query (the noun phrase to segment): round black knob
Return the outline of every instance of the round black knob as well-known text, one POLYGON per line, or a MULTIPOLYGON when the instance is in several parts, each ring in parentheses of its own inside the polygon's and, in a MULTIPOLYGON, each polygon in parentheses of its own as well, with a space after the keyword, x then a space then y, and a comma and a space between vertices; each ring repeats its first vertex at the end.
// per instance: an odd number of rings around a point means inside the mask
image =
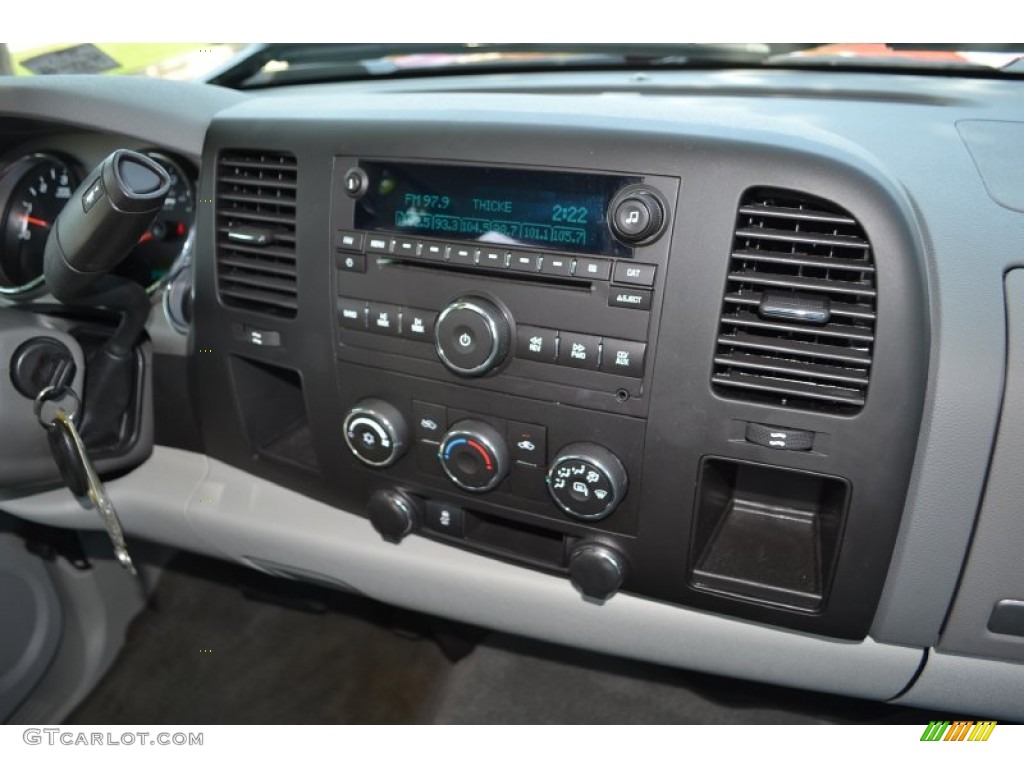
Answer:
POLYGON ((626 565, 621 555, 609 546, 586 542, 576 547, 571 553, 569 561, 569 573, 571 582, 584 596, 597 600, 606 600, 612 596, 621 588, 626 576, 626 565))
POLYGON ((435 342, 437 354, 444 365, 455 373, 464 376, 479 376, 498 366, 505 358, 509 350, 511 334, 508 320, 502 310, 488 300, 475 297, 464 297, 453 302, 441 312, 435 325, 435 342))
POLYGON ((352 167, 346 173, 344 179, 344 187, 346 194, 353 198, 359 198, 369 189, 369 178, 366 172, 362 168, 356 167, 352 167))
POLYGON ((609 224, 616 237, 629 244, 639 244, 653 241, 663 232, 666 218, 665 206, 661 198, 653 190, 642 187, 632 187, 624 190, 617 195, 610 207, 609 224))
POLYGON ((563 448, 556 457, 549 470, 546 478, 549 492, 556 504, 569 516, 589 522, 601 520, 611 514, 625 495, 628 485, 628 476, 620 461, 611 451, 598 445, 586 443, 574 443, 563 448))
POLYGON ((470 419, 458 422, 447 432, 439 448, 438 457, 445 472, 454 484, 465 490, 473 492, 486 492, 496 487, 507 474, 509 465, 508 450, 502 435, 495 428, 484 422, 470 419))
POLYGON ((419 517, 419 502, 409 495, 397 490, 378 490, 371 496, 367 509, 371 524, 386 541, 397 543, 416 528, 419 517))
POLYGON ((348 413, 344 421, 344 438, 349 448, 356 457, 366 465, 374 467, 387 467, 397 461, 406 450, 408 430, 404 418, 398 409, 385 401, 375 398, 361 400, 348 413))

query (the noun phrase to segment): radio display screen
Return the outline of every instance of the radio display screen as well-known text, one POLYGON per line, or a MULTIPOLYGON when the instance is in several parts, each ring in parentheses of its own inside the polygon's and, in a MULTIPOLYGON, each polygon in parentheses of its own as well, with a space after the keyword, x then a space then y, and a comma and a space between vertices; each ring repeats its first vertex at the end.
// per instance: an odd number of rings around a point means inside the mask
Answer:
POLYGON ((354 227, 365 230, 382 230, 449 240, 473 241, 611 256, 632 257, 633 249, 614 238, 605 219, 611 199, 623 187, 641 182, 639 177, 484 167, 362 161, 359 166, 369 175, 368 191, 356 202, 354 227))

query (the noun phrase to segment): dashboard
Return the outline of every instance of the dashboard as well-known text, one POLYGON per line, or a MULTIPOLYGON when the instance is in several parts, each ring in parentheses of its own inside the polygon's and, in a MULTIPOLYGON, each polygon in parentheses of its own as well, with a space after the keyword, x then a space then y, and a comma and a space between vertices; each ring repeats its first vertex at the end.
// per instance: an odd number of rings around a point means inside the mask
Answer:
MULTIPOLYGON (((175 186, 164 211, 120 269, 153 295, 149 327, 155 446, 147 459, 107 482, 129 536, 229 559, 278 576, 330 584, 403 606, 578 647, 768 682, 1012 719, 1024 718, 1024 575, 1019 566, 1022 429, 1024 180, 1024 96, 1019 83, 966 78, 746 70, 729 72, 495 75, 283 88, 249 94, 196 84, 53 77, 0 87, 0 312, 52 307, 41 281, 39 237, 81 174, 118 146, 144 150, 171 172, 175 186), (77 87, 84 97, 73 110, 63 98, 77 87)), ((101 527, 64 490, 4 490, 0 508, 19 518, 77 530, 101 527)))

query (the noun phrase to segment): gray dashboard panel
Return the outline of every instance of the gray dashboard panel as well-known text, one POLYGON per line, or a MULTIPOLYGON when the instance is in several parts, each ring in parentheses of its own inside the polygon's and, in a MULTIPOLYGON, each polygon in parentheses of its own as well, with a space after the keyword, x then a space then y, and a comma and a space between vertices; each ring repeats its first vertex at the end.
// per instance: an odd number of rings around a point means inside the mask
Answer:
MULTIPOLYGON (((810 689, 885 700, 898 694, 916 674, 923 654, 920 650, 881 645, 869 639, 859 643, 829 640, 620 595, 603 605, 585 602, 566 581, 412 536, 398 546, 383 542, 367 521, 207 458, 159 446, 144 467, 106 485, 129 535, 148 537, 247 563, 255 559, 306 572, 328 582, 342 582, 368 596, 395 604, 554 642, 672 665, 780 684, 798 683, 810 689)), ((26 519, 78 528, 99 528, 99 520, 91 510, 82 510, 64 490, 2 503, 5 509, 26 519)))
POLYGON ((897 703, 919 707, 935 707, 1019 721, 1024 719, 1024 665, 932 652, 921 674, 907 693, 896 699, 897 703))
MULTIPOLYGON (((621 75, 560 75, 546 80, 554 97, 465 94, 461 99, 445 95, 445 120, 482 111, 511 124, 559 112, 556 123, 643 121, 653 132, 682 132, 694 117, 726 134, 740 127, 808 137, 838 147, 896 180, 914 205, 925 248, 931 302, 932 348, 929 387, 916 465, 900 535, 872 636, 886 642, 925 646, 935 644, 951 600, 979 506, 1001 400, 1005 350, 1003 273, 1024 263, 1018 244, 1024 240, 1024 218, 994 201, 956 127, 963 120, 1019 122, 1024 114, 1024 97, 1019 83, 862 75, 732 72, 656 76, 632 85, 621 75)), ((255 120, 297 108, 315 112, 327 106, 379 115, 402 104, 407 108, 439 107, 436 92, 400 102, 384 90, 441 90, 446 80, 375 84, 373 96, 350 87, 290 88, 294 98, 251 96, 197 85, 55 77, 44 80, 0 80, 0 114, 37 118, 130 134, 197 156, 212 115, 236 103, 233 114, 255 120)), ((268 558, 281 524, 266 510, 247 520, 238 512, 260 502, 240 499, 246 493, 269 497, 308 510, 319 526, 346 532, 366 523, 251 478, 229 495, 239 507, 220 517, 212 509, 190 510, 200 532, 181 521, 199 482, 241 482, 207 466, 205 458, 161 449, 134 474, 113 483, 132 532, 213 554, 268 558), (205 536, 215 530, 216 547, 205 536)), ((507 623, 496 595, 525 580, 548 600, 567 584, 417 539, 392 549, 357 531, 351 541, 311 541, 286 526, 288 560, 296 560, 299 545, 311 548, 292 564, 309 570, 312 562, 374 595, 426 609, 445 600, 419 585, 456 583, 454 595, 467 588, 458 578, 469 557, 473 564, 466 573, 488 573, 498 593, 464 603, 469 620, 507 623)), ((715 641, 735 656, 744 643, 780 635, 817 649, 844 646, 619 596, 606 608, 643 603, 645 615, 686 617, 651 624, 653 637, 630 639, 628 652, 674 663, 701 664, 728 674, 742 674, 743 660, 695 646, 694 637, 715 641), (692 636, 691 620, 703 629, 692 636)), ((979 713, 996 705, 984 686, 961 671, 983 667, 1005 702, 1019 701, 1019 667, 934 654, 923 677, 904 702, 940 704, 954 692, 979 713)), ((75 505, 65 491, 55 491, 35 498, 2 502, 11 512, 52 524, 96 528, 99 520, 75 505)), ((589 631, 589 607, 576 607, 565 621, 557 612, 524 618, 566 643, 569 630, 589 631)), ((819 671, 819 688, 846 691, 874 676, 852 664, 840 672, 819 671)), ((580 643, 609 650, 624 642, 623 628, 601 630, 580 643)), ((465 89, 523 91, 508 77, 473 79, 465 89)), ((997 157, 1020 154, 1018 144, 1001 140, 993 147, 997 157)), ((886 695, 892 695, 910 679, 901 662, 886 695)), ((803 670, 779 667, 781 682, 805 681, 803 670)), ((846 655, 895 650, 868 641, 846 655)), ((904 649, 901 660, 918 659, 920 652, 904 649)))
POLYGON ((1007 374, 1002 413, 984 501, 965 570, 949 620, 944 630, 939 647, 943 651, 1024 662, 1024 637, 993 633, 986 628, 993 609, 1001 599, 1024 599, 1024 569, 1021 565, 1021 548, 1024 543, 1024 515, 1021 510, 1024 497, 1024 474, 1021 469, 1024 452, 1024 269, 1010 271, 1006 276, 1007 342, 1007 374))

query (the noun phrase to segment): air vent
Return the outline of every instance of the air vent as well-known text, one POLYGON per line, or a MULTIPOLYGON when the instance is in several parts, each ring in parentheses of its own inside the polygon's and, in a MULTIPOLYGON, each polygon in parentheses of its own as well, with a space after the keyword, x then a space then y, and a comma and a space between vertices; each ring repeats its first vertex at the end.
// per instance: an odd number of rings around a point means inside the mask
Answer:
POLYGON ((294 156, 288 153, 241 150, 228 150, 221 153, 218 164, 217 205, 217 266, 219 295, 225 305, 280 317, 295 317, 297 310, 296 213, 297 166, 294 156))
POLYGON ((711 380, 716 392, 723 396, 787 407, 848 414, 860 411, 866 400, 872 360, 876 314, 876 275, 870 243, 858 222, 846 211, 830 202, 796 192, 761 188, 748 191, 740 204, 711 380))

